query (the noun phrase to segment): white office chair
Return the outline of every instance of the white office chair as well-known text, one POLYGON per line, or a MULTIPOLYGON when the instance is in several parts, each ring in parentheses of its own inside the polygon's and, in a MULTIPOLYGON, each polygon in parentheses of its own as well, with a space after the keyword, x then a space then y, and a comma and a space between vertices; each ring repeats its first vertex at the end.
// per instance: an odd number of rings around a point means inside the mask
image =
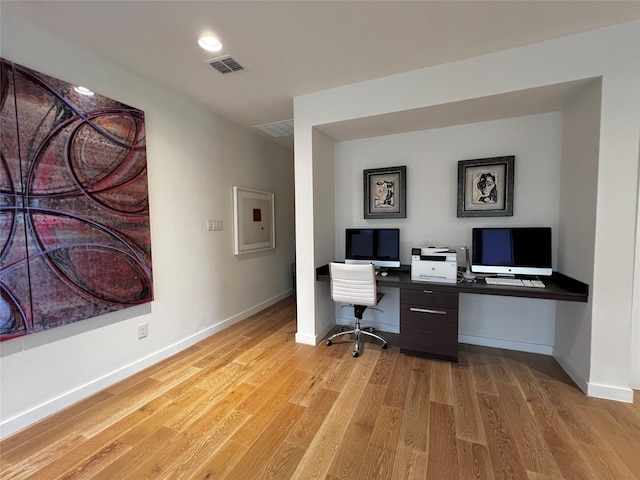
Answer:
POLYGON ((361 329, 360 321, 364 312, 367 307, 375 307, 383 295, 377 293, 375 267, 371 264, 362 265, 354 264, 330 263, 330 277, 332 298, 334 302, 340 302, 348 304, 343 306, 353 306, 356 321, 354 330, 342 331, 331 336, 327 341, 328 346, 332 345, 333 338, 343 335, 354 335, 355 347, 352 355, 358 358, 360 347, 360 334, 368 335, 381 341, 383 349, 387 348, 388 344, 387 340, 374 333, 373 329, 361 329))

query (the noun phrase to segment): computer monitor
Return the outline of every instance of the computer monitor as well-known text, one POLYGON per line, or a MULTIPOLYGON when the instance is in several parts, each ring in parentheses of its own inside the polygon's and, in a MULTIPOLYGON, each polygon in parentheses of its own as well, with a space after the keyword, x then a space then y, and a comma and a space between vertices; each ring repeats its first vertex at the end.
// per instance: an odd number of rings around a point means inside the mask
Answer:
POLYGON ((523 227, 521 228, 472 228, 472 251, 471 268, 474 273, 485 273, 503 275, 529 275, 552 276, 552 254, 551 227, 523 227))
POLYGON ((396 268, 400 267, 400 234, 398 228, 364 228, 362 229, 347 229, 345 237, 346 241, 345 256, 345 263, 356 264, 373 264, 378 267, 396 268))

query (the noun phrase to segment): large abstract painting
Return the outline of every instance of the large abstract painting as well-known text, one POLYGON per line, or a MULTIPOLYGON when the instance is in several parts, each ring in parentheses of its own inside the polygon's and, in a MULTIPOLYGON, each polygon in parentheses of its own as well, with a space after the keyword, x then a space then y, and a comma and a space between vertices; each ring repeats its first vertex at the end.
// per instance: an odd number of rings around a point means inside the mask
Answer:
POLYGON ((1 65, 0 80, 0 341, 45 330, 153 300, 144 112, 97 94, 80 93, 70 84, 0 58, 1 65))

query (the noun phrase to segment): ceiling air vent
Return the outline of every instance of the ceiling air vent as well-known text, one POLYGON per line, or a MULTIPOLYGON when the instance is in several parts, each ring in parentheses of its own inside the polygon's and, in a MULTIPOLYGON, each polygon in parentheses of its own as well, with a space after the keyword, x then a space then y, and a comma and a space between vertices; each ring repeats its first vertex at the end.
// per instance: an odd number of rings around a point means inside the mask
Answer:
POLYGON ((207 61, 213 68, 222 74, 225 75, 242 72, 246 70, 243 66, 239 64, 236 60, 229 56, 223 57, 207 61))
POLYGON ((293 135, 293 119, 291 120, 281 121, 268 124, 257 125, 253 127, 272 137, 281 137, 293 135))

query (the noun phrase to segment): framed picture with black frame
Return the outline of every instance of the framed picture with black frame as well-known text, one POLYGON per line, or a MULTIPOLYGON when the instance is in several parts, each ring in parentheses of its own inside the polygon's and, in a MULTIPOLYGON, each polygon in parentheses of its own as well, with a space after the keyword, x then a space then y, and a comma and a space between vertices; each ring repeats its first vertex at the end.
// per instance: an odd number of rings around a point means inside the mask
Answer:
POLYGON ((457 217, 478 217, 513 216, 514 170, 514 164, 515 156, 504 156, 488 158, 458 161, 458 182, 457 217))
POLYGON ((369 169, 363 171, 364 191, 364 219, 370 219, 395 218, 406 218, 406 166, 398 166, 396 167, 369 169))

